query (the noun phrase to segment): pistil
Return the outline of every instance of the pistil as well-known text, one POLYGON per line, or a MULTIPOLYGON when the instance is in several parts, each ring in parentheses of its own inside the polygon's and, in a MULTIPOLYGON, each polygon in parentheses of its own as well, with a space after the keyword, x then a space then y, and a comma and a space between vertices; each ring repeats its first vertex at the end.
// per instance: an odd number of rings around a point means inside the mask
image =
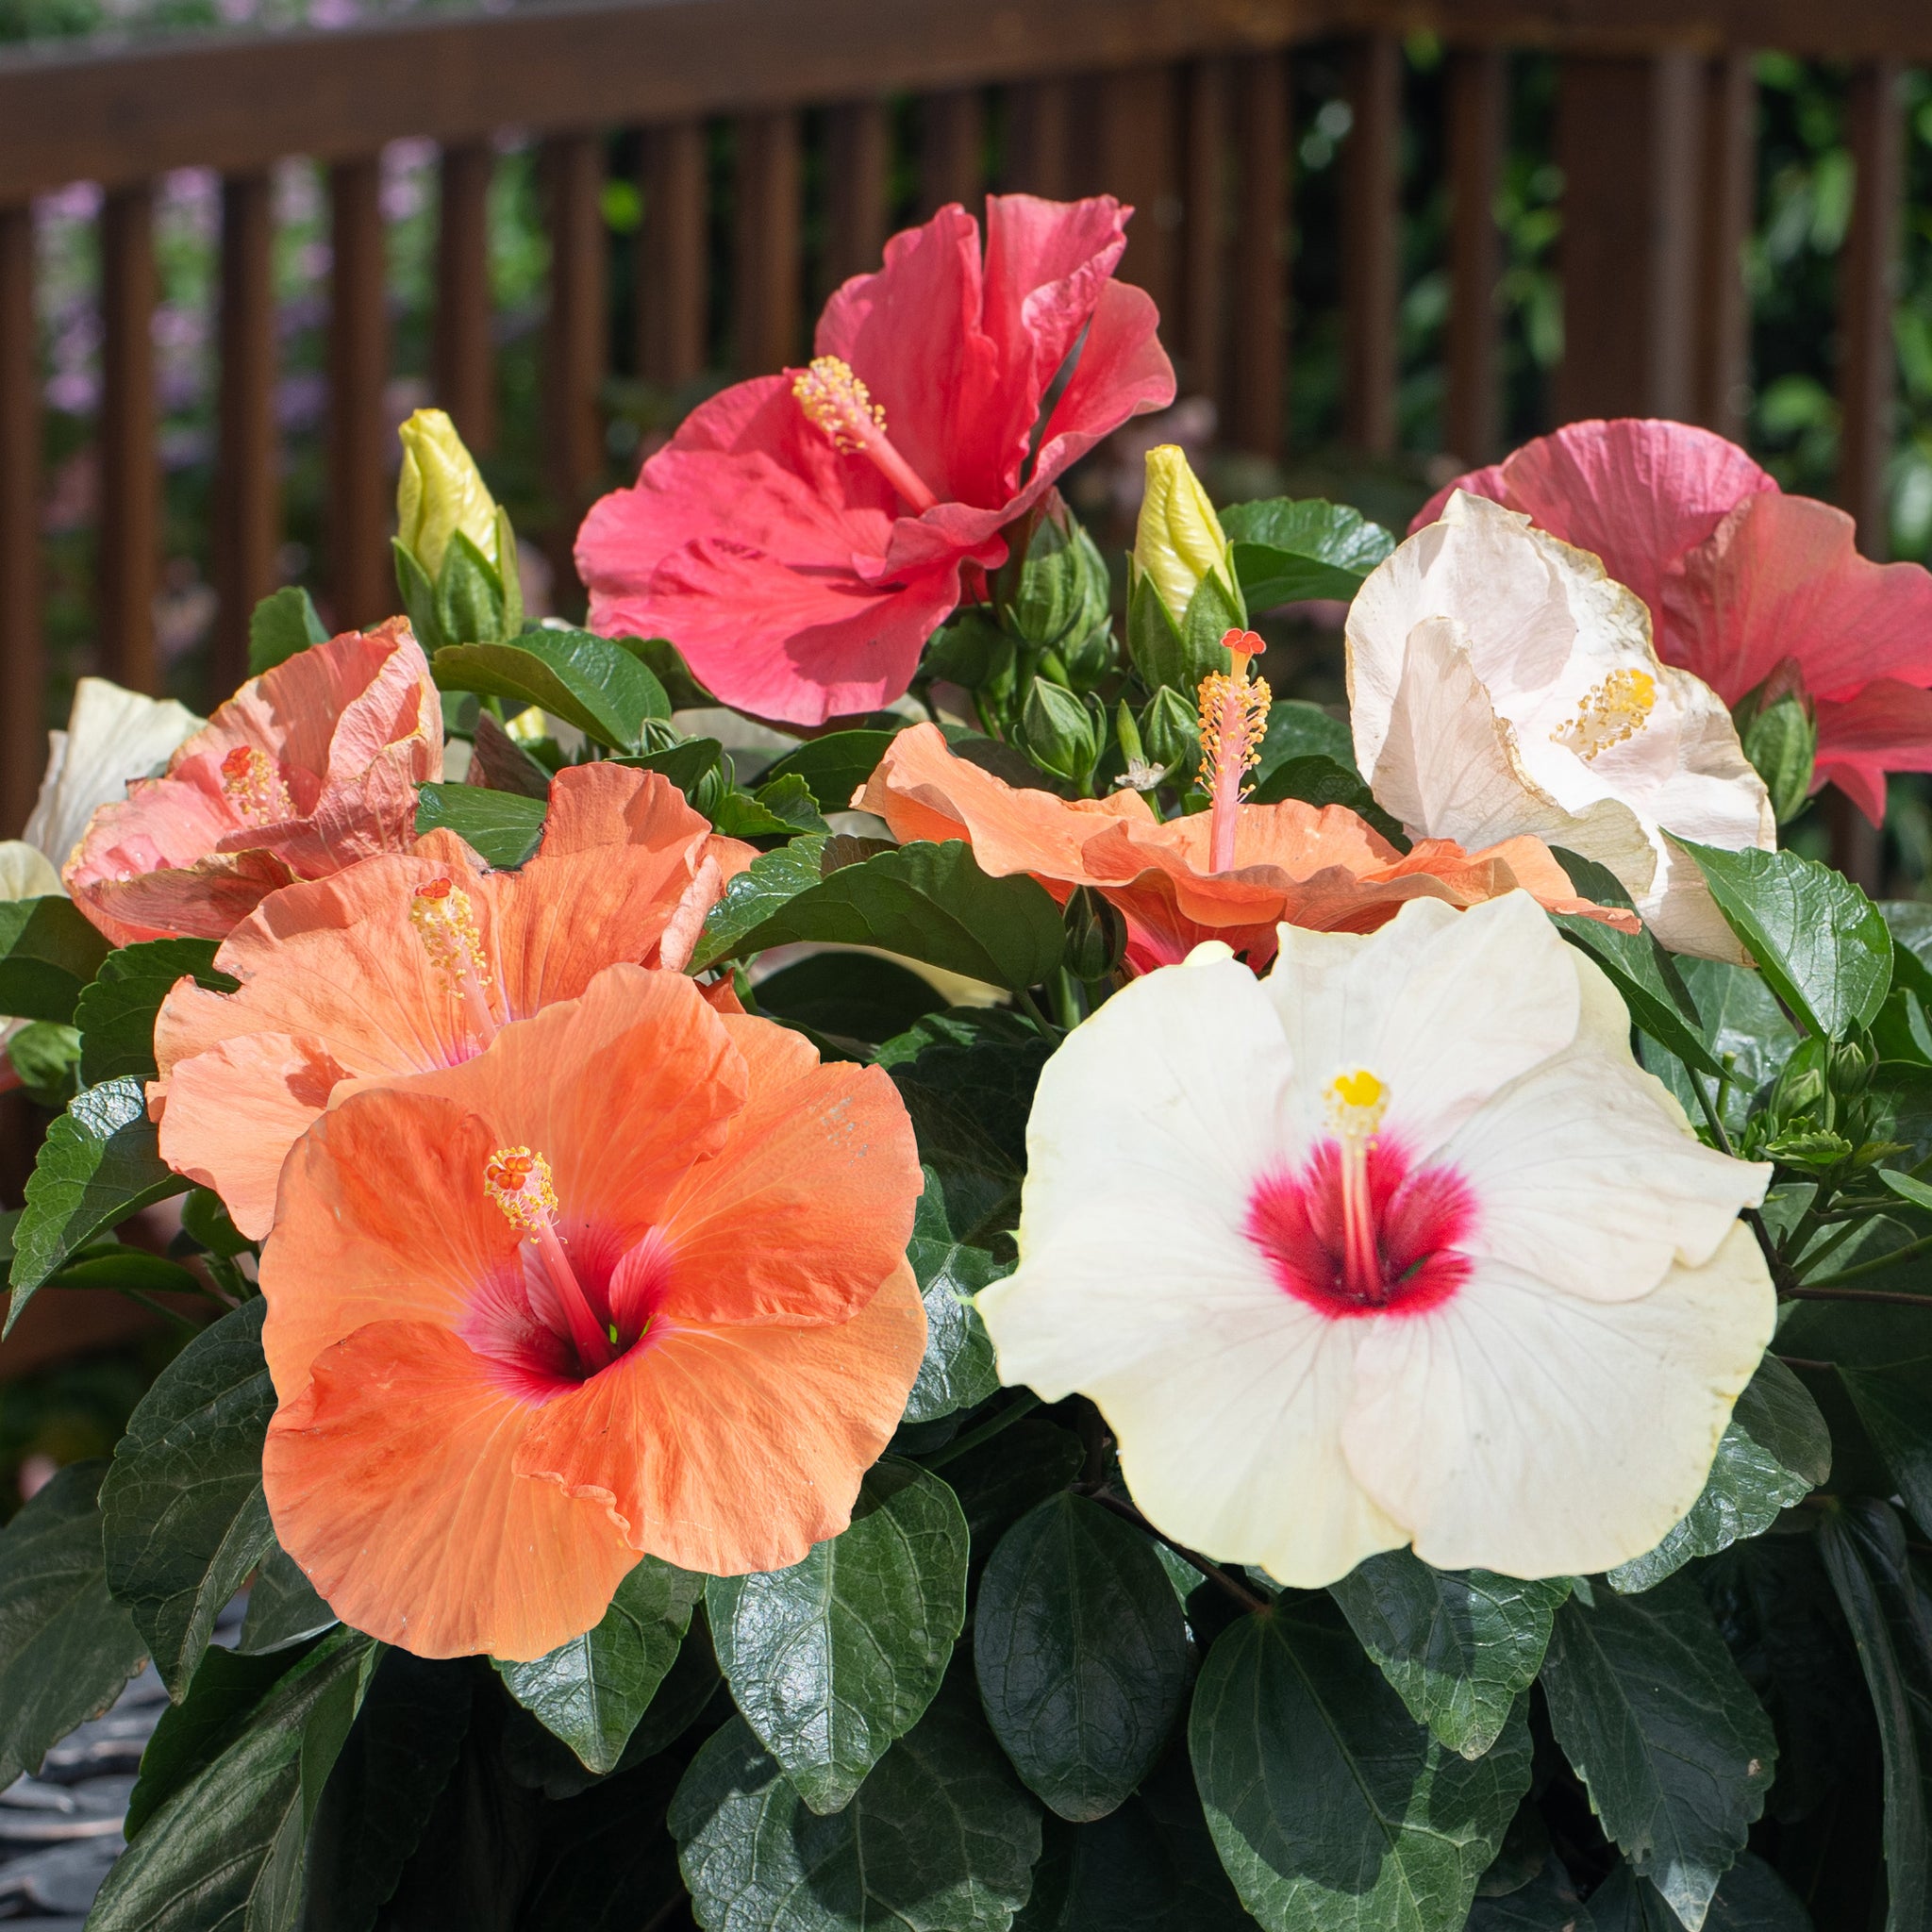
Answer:
POLYGON ((865 455, 918 515, 934 507, 938 499, 886 435, 886 411, 873 400, 866 384, 840 357, 818 357, 793 382, 793 392, 804 413, 841 453, 865 455))
POLYGON ((1228 871, 1235 865, 1239 812, 1246 774, 1257 761, 1272 694, 1264 678, 1248 676, 1253 658, 1265 648, 1263 641, 1252 631, 1228 630, 1222 641, 1231 658, 1231 672, 1210 674, 1199 686, 1201 766, 1199 781, 1211 800, 1209 867, 1214 874, 1228 871))
POLYGON ((1388 1297, 1378 1241, 1367 1161, 1387 1106, 1386 1089, 1378 1078, 1365 1068, 1338 1075, 1328 1089, 1328 1122, 1337 1141, 1341 1197, 1342 1290, 1349 1299, 1364 1305, 1381 1305, 1388 1297))
POLYGON ((258 748, 236 744, 224 758, 220 765, 223 793, 249 824, 258 825, 282 822, 293 816, 292 801, 272 760, 258 748))
POLYGON ((413 892, 408 916, 432 963, 459 995, 470 1028, 481 1046, 489 1046, 499 1029, 487 994, 492 979, 484 958, 483 943, 468 893, 453 880, 446 877, 425 882, 413 892))
POLYGON ((554 1223, 558 1201, 547 1159, 525 1145, 495 1150, 484 1166, 485 1190, 509 1221, 534 1246, 561 1304, 579 1359, 594 1374, 614 1359, 615 1340, 608 1327, 598 1322, 570 1262, 554 1223))

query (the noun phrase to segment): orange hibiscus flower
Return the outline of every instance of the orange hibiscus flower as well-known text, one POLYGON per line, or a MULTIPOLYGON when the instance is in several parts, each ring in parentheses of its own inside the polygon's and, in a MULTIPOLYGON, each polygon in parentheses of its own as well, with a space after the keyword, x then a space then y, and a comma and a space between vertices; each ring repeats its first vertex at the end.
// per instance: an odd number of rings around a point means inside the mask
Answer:
POLYGON ((925 1316, 905 1252, 922 1180, 910 1124, 883 1071, 820 1061, 801 1037, 770 1022, 715 1012, 688 977, 620 964, 601 973, 584 994, 508 1028, 464 1065, 349 1095, 319 1119, 291 1155, 280 1218, 263 1254, 264 1346, 279 1403, 264 1449, 265 1491, 278 1539, 342 1619, 421 1656, 538 1657, 594 1624, 641 1553, 721 1575, 784 1567, 846 1526, 861 1476, 893 1434, 924 1351, 925 1316))
POLYGON ((1121 791, 1098 800, 1065 800, 1044 791, 1015 788, 952 753, 936 726, 922 724, 899 734, 853 804, 883 818, 900 841, 964 839, 991 875, 1029 873, 1063 904, 1077 886, 1091 886, 1119 908, 1127 924, 1127 962, 1136 973, 1181 960, 1203 941, 1222 940, 1258 969, 1274 957, 1278 924, 1361 933, 1378 928, 1410 899, 1434 898, 1461 908, 1524 888, 1551 910, 1580 912, 1634 930, 1635 916, 1579 899, 1551 851, 1536 838, 1516 837, 1474 854, 1447 840, 1424 841, 1403 855, 1357 814, 1341 806, 1237 803, 1240 769, 1233 775, 1229 808, 1163 822, 1138 791, 1121 791))
POLYGON ((294 880, 322 878, 376 852, 408 850, 414 837, 417 785, 442 775, 441 704, 407 620, 395 619, 371 633, 346 633, 302 652, 246 684, 173 754, 164 776, 133 783, 125 799, 100 808, 62 874, 68 891, 88 918, 116 945, 165 937, 224 938, 268 894, 294 880))
POLYGON ((440 830, 417 841, 413 852, 371 858, 326 879, 289 886, 262 902, 220 947, 215 963, 243 983, 235 993, 211 992, 182 977, 158 1014, 155 1043, 159 1077, 147 1090, 164 1160, 221 1194, 241 1231, 258 1240, 274 1223, 278 1174, 288 1150, 347 1082, 392 1079, 455 1065, 483 1050, 503 1025, 583 992, 598 971, 618 961, 683 969, 706 912, 756 854, 738 841, 719 838, 662 775, 601 762, 564 770, 553 783, 541 848, 519 871, 493 873, 455 835, 440 830))

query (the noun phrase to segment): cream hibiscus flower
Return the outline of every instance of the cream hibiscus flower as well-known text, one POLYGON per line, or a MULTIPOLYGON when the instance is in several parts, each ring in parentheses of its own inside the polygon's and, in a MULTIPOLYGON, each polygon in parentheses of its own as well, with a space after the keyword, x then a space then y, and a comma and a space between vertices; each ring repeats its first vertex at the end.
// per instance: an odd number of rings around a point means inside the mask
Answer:
POLYGON ((1094 1399, 1116 1434, 1127 1486, 1152 1523, 1179 1542, 1306 1588, 1336 1581, 1368 1555, 1410 1543, 1430 1563, 1528 1577, 1605 1570, 1652 1549, 1698 1497, 1732 1407, 1772 1337, 1775 1301, 1765 1262, 1739 1210, 1760 1200, 1771 1171, 1704 1149, 1665 1089, 1632 1060, 1627 1014, 1607 981, 1521 891, 1462 912, 1417 900, 1369 937, 1283 928, 1274 974, 1259 981, 1216 943, 1129 985, 1071 1036, 1044 1070, 1030 1122, 1018 1272, 978 1296, 1004 1378, 1056 1401, 1077 1390, 1094 1399))
POLYGON ((1474 848, 1527 832, 1606 865, 1660 940, 1675 950, 1736 961, 1743 957, 1693 863, 1667 835, 1729 849, 1775 845, 1775 821, 1764 785, 1744 756, 1725 704, 1697 677, 1658 660, 1642 599, 1607 576, 1598 558, 1531 527, 1527 517, 1457 491, 1438 522, 1409 537, 1363 584, 1346 621, 1348 684, 1356 758, 1377 800, 1417 837, 1448 838, 1474 848))

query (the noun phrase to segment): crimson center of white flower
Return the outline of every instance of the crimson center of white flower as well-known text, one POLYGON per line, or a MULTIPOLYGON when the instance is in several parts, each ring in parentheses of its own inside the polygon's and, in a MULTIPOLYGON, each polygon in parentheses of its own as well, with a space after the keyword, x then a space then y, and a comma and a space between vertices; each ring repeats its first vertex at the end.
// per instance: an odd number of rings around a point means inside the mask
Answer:
POLYGON ((1460 1249, 1474 1223, 1474 1203, 1467 1184, 1452 1168, 1437 1165, 1413 1172, 1406 1151, 1380 1132, 1388 1091, 1373 1073, 1361 1068, 1338 1076, 1327 1089, 1329 1135, 1321 1141, 1298 1174, 1277 1169, 1259 1177, 1251 1193, 1243 1229, 1284 1291, 1330 1317, 1424 1312, 1448 1299, 1468 1276, 1470 1262, 1460 1249))

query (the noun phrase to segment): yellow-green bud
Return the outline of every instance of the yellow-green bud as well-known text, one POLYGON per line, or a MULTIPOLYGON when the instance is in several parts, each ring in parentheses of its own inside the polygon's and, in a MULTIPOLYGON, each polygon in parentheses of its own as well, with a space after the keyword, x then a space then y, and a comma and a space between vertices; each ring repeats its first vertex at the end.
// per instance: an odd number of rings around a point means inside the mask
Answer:
POLYGON ((1230 591, 1235 582, 1229 544, 1208 498, 1178 445, 1161 445, 1146 453, 1145 484, 1132 558, 1138 573, 1149 578, 1176 625, 1182 621, 1203 578, 1214 573, 1230 591))
POLYGON ((492 565, 500 568, 497 508, 474 460, 446 413, 437 409, 418 409, 399 429, 404 453, 398 487, 398 541, 412 554, 432 583, 438 577, 453 534, 460 531, 492 565))

